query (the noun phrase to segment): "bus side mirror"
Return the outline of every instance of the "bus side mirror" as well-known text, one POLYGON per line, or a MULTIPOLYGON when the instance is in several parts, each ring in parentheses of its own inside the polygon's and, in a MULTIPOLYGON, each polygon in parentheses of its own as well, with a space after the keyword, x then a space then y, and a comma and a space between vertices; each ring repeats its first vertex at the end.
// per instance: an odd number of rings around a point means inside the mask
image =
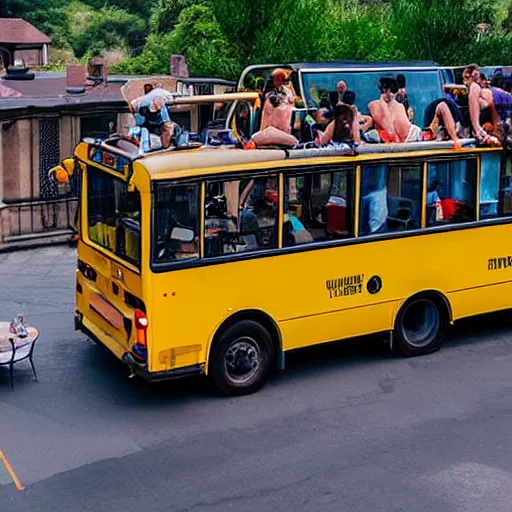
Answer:
POLYGON ((170 238, 179 242, 188 243, 193 242, 195 235, 194 231, 186 228, 175 227, 172 230, 170 238))

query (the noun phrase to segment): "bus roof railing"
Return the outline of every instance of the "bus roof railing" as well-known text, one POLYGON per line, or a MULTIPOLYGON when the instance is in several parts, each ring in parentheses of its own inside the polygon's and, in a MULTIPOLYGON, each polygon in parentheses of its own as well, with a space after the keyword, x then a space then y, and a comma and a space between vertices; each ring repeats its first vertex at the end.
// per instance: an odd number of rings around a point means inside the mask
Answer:
MULTIPOLYGON (((234 147, 220 152, 218 148, 193 144, 162 150, 157 150, 140 155, 126 151, 116 145, 120 138, 111 138, 99 143, 92 140, 83 141, 122 156, 131 161, 151 161, 153 157, 159 159, 165 155, 171 157, 186 154, 191 156, 188 162, 191 169, 224 165, 226 157, 233 165, 246 163, 248 156, 252 160, 259 160, 260 155, 267 162, 271 153, 275 150, 276 160, 288 159, 292 160, 310 158, 338 157, 342 156, 351 157, 366 155, 387 155, 423 152, 449 151, 455 149, 453 141, 429 141, 413 143, 387 143, 363 144, 358 146, 343 148, 328 147, 294 148, 288 148, 275 146, 263 147, 253 150, 246 150, 234 147)), ((461 149, 465 150, 477 148, 477 141, 472 138, 460 140, 461 149)))
POLYGON ((255 101, 261 96, 256 92, 234 92, 232 93, 227 93, 203 95, 194 95, 189 96, 185 95, 173 94, 172 98, 166 99, 166 105, 179 105, 209 103, 234 102, 237 101, 255 101))
MULTIPOLYGON (((367 155, 382 154, 408 153, 413 152, 447 150, 454 149, 454 141, 429 141, 413 143, 387 143, 365 144, 351 148, 324 147, 316 148, 294 149, 287 150, 287 155, 289 159, 296 159, 316 157, 335 156, 367 155)), ((462 148, 471 148, 476 147, 476 139, 471 138, 459 140, 462 148)))

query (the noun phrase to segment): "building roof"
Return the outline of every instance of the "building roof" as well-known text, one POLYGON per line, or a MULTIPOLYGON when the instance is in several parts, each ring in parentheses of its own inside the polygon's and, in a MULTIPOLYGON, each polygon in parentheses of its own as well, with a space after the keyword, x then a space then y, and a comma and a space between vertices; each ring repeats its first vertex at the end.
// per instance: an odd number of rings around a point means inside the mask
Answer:
POLYGON ((0 44, 18 44, 22 45, 31 44, 51 44, 51 39, 25 20, 18 18, 0 18, 0 44))

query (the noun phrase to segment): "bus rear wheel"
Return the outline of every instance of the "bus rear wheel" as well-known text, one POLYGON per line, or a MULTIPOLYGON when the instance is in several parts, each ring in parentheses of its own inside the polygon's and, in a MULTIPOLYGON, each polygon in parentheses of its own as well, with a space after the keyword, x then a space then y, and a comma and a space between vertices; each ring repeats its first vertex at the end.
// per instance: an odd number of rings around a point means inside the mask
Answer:
POLYGON ((441 304, 441 300, 436 299, 430 296, 420 296, 413 298, 406 302, 400 311, 396 319, 394 332, 399 350, 406 356, 417 356, 431 353, 439 350, 448 327, 448 318, 446 308, 441 304))
POLYGON ((270 369, 272 353, 272 339, 268 331, 258 322, 251 320, 241 320, 221 333, 213 346, 209 368, 209 373, 217 388, 226 395, 237 396, 253 393, 262 387, 270 369))

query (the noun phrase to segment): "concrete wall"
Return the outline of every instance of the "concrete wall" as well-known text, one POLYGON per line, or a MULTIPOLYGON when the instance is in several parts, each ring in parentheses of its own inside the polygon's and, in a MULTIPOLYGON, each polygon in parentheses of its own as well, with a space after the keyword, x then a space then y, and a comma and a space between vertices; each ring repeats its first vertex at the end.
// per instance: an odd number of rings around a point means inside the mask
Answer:
MULTIPOLYGON (((77 200, 68 197, 56 198, 50 205, 45 201, 37 202, 40 193, 39 158, 39 121, 41 117, 31 119, 19 119, 14 121, 0 122, 0 248, 7 238, 17 237, 56 230, 65 230, 74 223, 74 216, 77 206, 77 200), (31 201, 22 202, 31 197, 31 201), (9 204, 14 200, 17 204, 9 204)), ((73 155, 75 146, 81 139, 79 115, 64 115, 59 118, 59 156, 61 161, 73 155)), ((118 131, 125 133, 134 124, 133 116, 126 113, 118 113, 118 131)), ((55 115, 43 112, 41 116, 55 115)))
POLYGON ((33 156, 33 129, 31 120, 20 120, 15 122, 7 130, 3 130, 2 137, 2 168, 0 175, 3 175, 3 195, 2 199, 10 199, 27 198, 33 196, 33 180, 32 176, 33 156))
MULTIPOLYGON (((0 129, 0 245, 9 237, 54 230, 66 229, 73 220, 77 204, 75 200, 69 201, 64 199, 57 204, 48 205, 30 202, 13 205, 5 205, 3 201, 21 200, 39 197, 40 184, 39 171, 39 119, 31 119, 17 120, 13 124, 8 123, 6 129, 0 129)), ((74 148, 80 139, 80 127, 79 118, 74 116, 65 116, 60 119, 59 131, 60 155, 61 160, 73 155, 74 148)))
POLYGON ((77 145, 81 138, 80 129, 80 118, 73 116, 63 116, 60 121, 60 155, 61 161, 66 158, 73 156, 75 146, 77 145))

